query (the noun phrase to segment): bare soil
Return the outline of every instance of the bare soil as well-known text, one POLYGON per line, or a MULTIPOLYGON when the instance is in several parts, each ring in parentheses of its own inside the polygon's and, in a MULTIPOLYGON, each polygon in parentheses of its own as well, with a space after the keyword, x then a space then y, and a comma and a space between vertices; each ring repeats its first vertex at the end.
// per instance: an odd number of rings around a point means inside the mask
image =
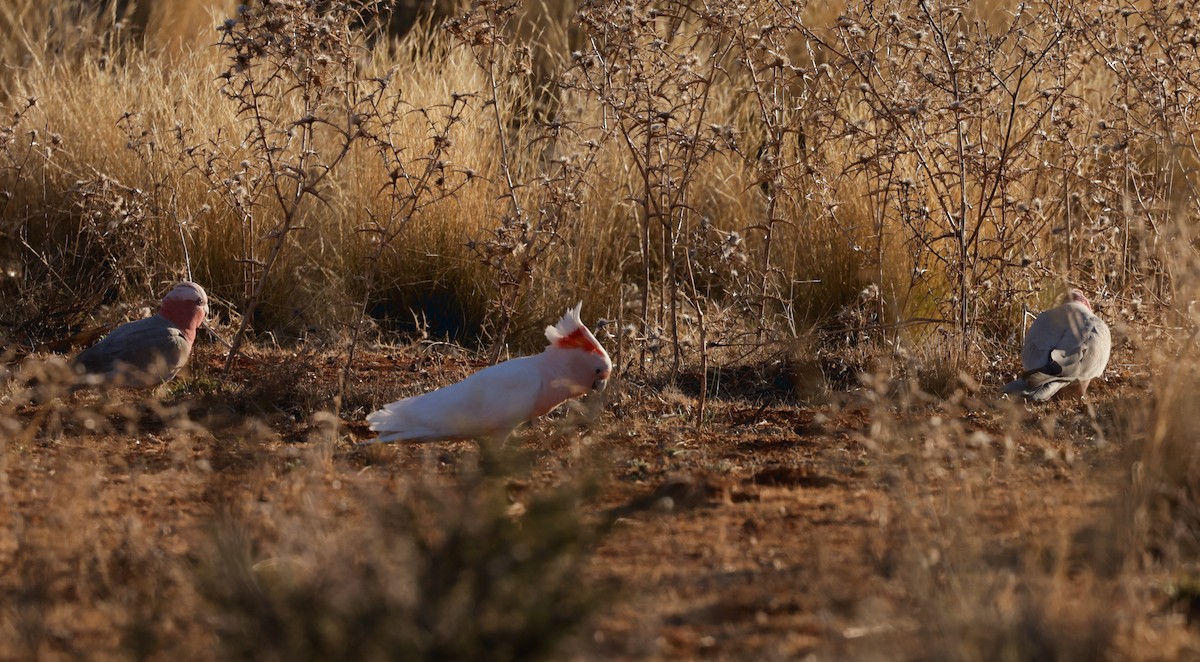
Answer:
MULTIPOLYGON (((507 480, 515 518, 529 495, 583 474, 595 479, 600 489, 579 508, 584 517, 613 521, 579 581, 617 589, 566 647, 571 658, 880 659, 926 657, 955 612, 1003 613, 1025 586, 1053 585, 1073 613, 1107 606, 1070 607, 1072 591, 1093 600, 1093 587, 1118 570, 1105 566, 1105 544, 1129 467, 1119 438, 1118 414, 1144 394, 1116 370, 1107 382, 1093 384, 1091 408, 1073 400, 1026 408, 975 393, 922 401, 858 389, 802 403, 785 386, 766 390, 752 373, 728 379, 714 396, 703 427, 695 425, 695 398, 686 390, 631 378, 613 387, 597 419, 578 407, 523 428, 509 441, 530 455, 532 468, 507 480)), ((212 520, 229 510, 315 499, 290 478, 301 466, 321 465, 316 478, 302 484, 325 498, 369 486, 396 493, 416 474, 450 484, 480 453, 472 442, 358 447, 371 436, 361 419, 370 405, 458 378, 477 367, 458 354, 412 349, 363 355, 347 383, 343 417, 335 421, 303 415, 303 408, 336 392, 339 361, 278 351, 253 354, 238 365, 229 391, 204 390, 219 378, 220 358, 201 349, 193 375, 158 408, 136 393, 78 394, 16 410, 21 429, 11 425, 0 468, 0 514, 7 531, 0 539, 0 588, 9 600, 0 639, 0 659, 126 657, 133 623, 127 611, 110 607, 147 567, 185 568, 204 552, 212 520), (26 632, 45 634, 32 649, 26 632)), ((1150 659, 1200 654, 1200 644, 1152 569, 1125 580, 1110 656, 1150 659)), ((156 588, 173 646, 203 660, 217 657, 215 637, 187 580, 179 577, 156 588)), ((363 516, 348 497, 344 518, 363 516)), ((1060 615, 1053 602, 1046 607, 1046 619, 1060 615)))

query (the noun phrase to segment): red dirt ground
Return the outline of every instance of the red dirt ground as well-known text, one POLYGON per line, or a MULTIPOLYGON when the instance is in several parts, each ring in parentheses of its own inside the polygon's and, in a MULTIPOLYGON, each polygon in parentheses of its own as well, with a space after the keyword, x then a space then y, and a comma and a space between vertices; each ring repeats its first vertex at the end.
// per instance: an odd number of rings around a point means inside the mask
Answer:
MULTIPOLYGON (((864 389, 804 405, 784 393, 715 396, 702 430, 695 429, 694 399, 678 390, 628 382, 614 385, 599 419, 566 425, 586 416, 573 412, 523 428, 510 441, 534 456, 533 469, 508 481, 515 513, 527 496, 584 471, 599 480, 599 493, 580 507, 585 517, 616 515, 615 523, 588 563, 584 581, 617 583, 619 590, 566 646, 571 658, 874 659, 937 657, 929 648, 957 610, 1004 614, 1023 586, 1053 586, 1059 595, 1043 604, 1047 620, 1078 611, 1070 596, 1093 600, 1103 572, 1085 541, 1112 520, 1126 462, 1117 439, 1102 444, 1096 436, 1139 391, 1118 373, 1094 387, 1093 414, 1068 401, 1028 409, 971 395, 901 406, 899 395, 876 396, 864 389)), ((0 627, 0 658, 124 658, 131 616, 117 607, 122 590, 147 567, 178 568, 201 553, 211 520, 227 508, 292 507, 307 498, 293 478, 297 466, 321 457, 322 469, 302 484, 328 498, 370 484, 392 492, 417 472, 450 482, 479 451, 471 442, 355 447, 371 437, 362 420, 366 407, 460 377, 474 368, 455 353, 409 349, 366 354, 350 377, 336 443, 328 444, 329 425, 296 413, 336 391, 338 361, 277 351, 255 353, 239 362, 230 391, 204 390, 220 377, 220 357, 201 352, 193 379, 157 413, 132 393, 67 395, 61 402, 17 407, 0 466, 0 515, 7 531, 0 539, 0 589, 13 598, 0 627), (39 632, 35 652, 25 642, 39 632)), ((1150 659, 1200 654, 1195 635, 1164 597, 1160 579, 1147 572, 1123 581, 1122 614, 1110 655, 1150 659)), ((216 659, 215 640, 192 591, 183 579, 159 587, 172 646, 197 659, 216 659)), ((344 516, 357 517, 352 499, 344 516)))

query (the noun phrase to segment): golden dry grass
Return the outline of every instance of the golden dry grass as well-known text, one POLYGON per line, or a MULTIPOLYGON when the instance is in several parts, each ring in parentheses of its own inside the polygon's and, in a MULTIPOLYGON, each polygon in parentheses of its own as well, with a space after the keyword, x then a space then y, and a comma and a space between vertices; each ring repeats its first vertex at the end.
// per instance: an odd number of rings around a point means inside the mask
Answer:
MULTIPOLYGON (((776 328, 781 314, 804 327, 836 314, 872 282, 883 290, 889 313, 875 323, 894 330, 917 318, 942 318, 980 327, 989 337, 1008 337, 1020 316, 1015 301, 1034 302, 1047 279, 1126 299, 1134 297, 1130 273, 1141 225, 1115 218, 1119 180, 1136 171, 1155 194, 1173 200, 1184 194, 1187 157, 1138 152, 1146 142, 1131 133, 1123 162, 1106 156, 1101 127, 1119 121, 1108 114, 1127 94, 1081 40, 1062 44, 1047 57, 1062 65, 1035 67, 1016 47, 974 52, 960 83, 985 81, 989 67, 1005 78, 974 97, 972 114, 958 124, 945 92, 915 74, 937 65, 935 43, 915 47, 902 33, 879 70, 860 80, 853 67, 827 68, 844 51, 837 39, 861 39, 867 17, 831 11, 773 18, 799 22, 829 49, 795 31, 780 43, 802 68, 785 87, 753 88, 736 65, 732 44, 719 44, 697 23, 698 42, 677 41, 671 48, 722 49, 728 58, 706 97, 702 126, 679 126, 683 132, 732 127, 731 141, 692 164, 687 216, 668 241, 696 241, 698 220, 740 235, 737 276, 728 275, 730 254, 699 264, 706 292, 766 301, 776 328), (775 120, 786 133, 777 170, 760 169, 770 129, 762 124, 762 105, 778 104, 775 120), (954 238, 960 179, 973 243, 960 259, 954 238), (961 125, 963 139, 984 148, 971 162, 956 163, 955 139, 961 125), (764 272, 764 226, 773 212, 770 272, 764 272), (1092 147, 1055 137, 1074 126, 1092 147), (954 303, 963 290, 977 301, 973 311, 954 303), (901 111, 911 103, 926 110, 908 119, 901 111), (775 207, 763 196, 774 176, 775 207)), ((544 16, 535 24, 523 23, 492 53, 498 72, 516 71, 526 43, 532 44, 536 77, 507 76, 495 93, 506 122, 496 125, 485 67, 437 28, 363 55, 355 74, 362 81, 391 72, 392 80, 379 119, 408 159, 417 164, 454 94, 468 94, 445 157, 450 168, 475 174, 470 182, 405 218, 403 234, 376 262, 364 228, 396 207, 385 186, 390 170, 361 143, 300 210, 301 224, 275 268, 286 277, 266 277, 266 302, 254 326, 295 336, 315 327, 335 328, 373 310, 404 326, 433 290, 454 301, 454 318, 435 331, 465 337, 495 318, 490 303, 504 285, 468 245, 488 241, 509 213, 498 131, 503 131, 520 199, 531 212, 549 206, 560 225, 532 273, 540 286, 520 285, 519 326, 527 340, 547 313, 586 289, 590 306, 612 318, 630 314, 616 309, 623 287, 640 287, 640 262, 650 260, 653 281, 666 278, 661 226, 650 231, 650 253, 644 256, 639 237, 646 223, 637 159, 592 93, 564 90, 546 97, 586 40, 582 30, 544 16), (538 182, 554 157, 582 158, 584 145, 602 140, 575 190, 578 211, 564 212, 538 182), (549 142, 537 122, 551 120, 564 128, 549 142)), ((82 37, 70 56, 47 49, 11 73, 10 100, 38 99, 13 130, 55 137, 55 145, 12 143, 9 188, 26 204, 6 208, 7 221, 29 230, 31 251, 48 257, 69 227, 78 183, 108 176, 144 207, 137 232, 149 237, 143 281, 160 283, 182 276, 185 240, 193 274, 224 300, 238 305, 258 278, 245 260, 263 260, 269 244, 261 237, 279 222, 277 206, 259 199, 249 219, 230 207, 219 183, 235 175, 250 152, 239 145, 253 128, 214 84, 228 67, 228 55, 216 46, 141 49, 88 39, 89 24, 80 24, 82 37), (199 174, 196 148, 221 160, 208 180, 199 174)), ((188 41, 186 27, 206 22, 158 6, 143 21, 167 41, 188 41)), ((42 23, 69 19, 33 7, 9 10, 10 31, 29 41, 42 23)), ((1021 28, 1029 45, 1052 36, 1041 17, 1021 28)), ((1006 26, 1012 8, 1002 3, 983 11, 990 26, 1006 26)), ((894 14, 919 33, 923 21, 957 19, 894 14)), ((301 110, 285 97, 275 111, 280 123, 301 110)), ((676 65, 666 58, 653 65, 666 81, 676 65)), ((677 150, 658 159, 691 158, 677 150)))

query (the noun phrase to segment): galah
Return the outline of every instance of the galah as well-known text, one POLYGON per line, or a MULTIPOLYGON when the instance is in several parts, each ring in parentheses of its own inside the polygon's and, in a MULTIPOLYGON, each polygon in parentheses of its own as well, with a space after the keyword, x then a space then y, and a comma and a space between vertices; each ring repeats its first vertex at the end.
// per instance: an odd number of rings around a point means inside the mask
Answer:
POLYGON ((371 429, 380 435, 371 442, 459 440, 472 439, 485 443, 502 444, 517 426, 551 411, 567 400, 605 387, 613 366, 609 356, 580 319, 581 301, 576 307, 569 309, 558 323, 545 329, 548 346, 539 354, 511 359, 486 368, 459 382, 434 391, 393 402, 366 417, 371 429))
POLYGON ((1090 303, 1080 290, 1072 289, 1062 304, 1039 314, 1028 330, 1021 355, 1024 372, 1021 377, 1007 384, 1003 389, 1004 393, 1018 393, 1031 400, 1045 401, 1067 385, 1078 382, 1081 389, 1080 395, 1086 397, 1087 385, 1104 371, 1111 353, 1111 336, 1107 324, 1093 313, 1090 303))
POLYGON ((184 281, 175 286, 163 299, 156 315, 118 326, 95 345, 79 353, 72 362, 77 373, 82 373, 82 383, 88 385, 110 385, 140 388, 155 386, 171 380, 188 361, 198 328, 204 322, 208 305, 206 292, 194 282, 184 281))

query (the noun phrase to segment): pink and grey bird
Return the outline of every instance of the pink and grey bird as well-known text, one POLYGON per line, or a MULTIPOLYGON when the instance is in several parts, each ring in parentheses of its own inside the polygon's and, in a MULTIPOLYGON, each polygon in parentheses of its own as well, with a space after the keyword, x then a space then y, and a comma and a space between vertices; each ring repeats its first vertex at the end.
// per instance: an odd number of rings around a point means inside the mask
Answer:
POLYGON ((1027 332, 1021 357, 1024 374, 1003 388, 1003 393, 1017 393, 1036 401, 1045 401, 1069 384, 1079 383, 1081 396, 1085 396, 1090 381, 1102 374, 1110 357, 1111 349, 1111 337, 1108 325, 1093 313, 1090 303, 1080 290, 1074 289, 1069 292, 1063 304, 1039 314, 1027 332))
POLYGON ((486 368, 459 382, 434 391, 393 402, 366 417, 371 429, 379 434, 378 442, 456 440, 473 439, 482 442, 503 443, 514 429, 521 423, 546 414, 567 400, 605 387, 613 366, 609 356, 580 319, 581 303, 569 310, 556 325, 546 327, 545 334, 550 344, 540 354, 512 359, 486 368))
POLYGON ((198 284, 186 281, 178 284, 164 297, 156 315, 118 326, 95 345, 80 352, 73 360, 74 369, 83 375, 83 383, 91 385, 110 385, 140 388, 155 386, 171 380, 188 361, 198 328, 204 321, 208 305, 206 293, 198 284))

